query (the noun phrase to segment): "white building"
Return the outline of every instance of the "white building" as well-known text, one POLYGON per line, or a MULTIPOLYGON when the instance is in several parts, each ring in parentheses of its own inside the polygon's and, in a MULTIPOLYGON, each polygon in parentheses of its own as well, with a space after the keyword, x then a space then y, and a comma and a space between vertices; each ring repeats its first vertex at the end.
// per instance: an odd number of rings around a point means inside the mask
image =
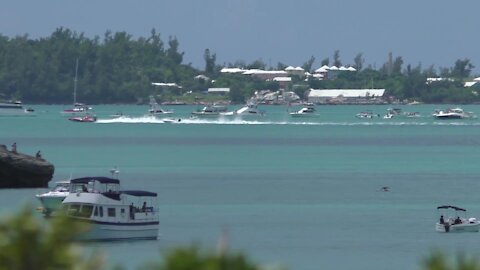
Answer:
POLYGON ((314 103, 366 103, 379 103, 383 101, 383 96, 385 92, 385 89, 310 89, 308 96, 308 101, 314 103))

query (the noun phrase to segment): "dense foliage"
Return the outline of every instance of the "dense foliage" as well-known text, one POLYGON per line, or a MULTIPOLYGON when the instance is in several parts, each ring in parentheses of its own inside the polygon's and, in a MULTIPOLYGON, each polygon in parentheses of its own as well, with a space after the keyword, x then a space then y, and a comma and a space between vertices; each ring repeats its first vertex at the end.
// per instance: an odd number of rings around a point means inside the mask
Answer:
MULTIPOLYGON (((20 99, 29 103, 47 103, 64 104, 73 102, 73 95, 76 59, 79 59, 77 101, 94 104, 103 103, 131 103, 146 102, 149 95, 158 95, 161 101, 181 100, 191 102, 205 99, 204 92, 210 87, 230 87, 232 92, 227 98, 237 103, 243 102, 250 97, 255 90, 279 90, 279 85, 275 82, 267 82, 253 77, 220 73, 221 66, 216 64, 216 55, 207 48, 204 53, 205 67, 202 71, 184 63, 183 52, 179 51, 179 41, 174 37, 169 37, 167 42, 163 41, 158 33, 153 28, 148 38, 142 37, 135 39, 128 33, 107 31, 102 38, 98 37, 91 39, 65 28, 59 28, 48 37, 37 39, 30 39, 27 35, 10 38, 0 34, 0 99, 20 99), (175 83, 182 87, 163 87, 153 86, 151 82, 175 83), (198 78, 200 74, 207 77, 198 78)), ((364 54, 358 53, 353 60, 353 66, 359 71, 341 73, 334 79, 322 81, 296 76, 287 89, 295 91, 303 98, 305 90, 312 88, 362 88, 367 87, 386 88, 387 95, 402 99, 414 99, 432 103, 450 102, 455 103, 469 103, 479 101, 476 88, 465 88, 462 83, 469 78, 474 67, 469 59, 457 60, 452 68, 441 68, 438 72, 433 66, 423 70, 420 65, 414 68, 409 65, 404 69, 402 57, 393 58, 390 53, 388 61, 379 69, 365 66, 364 54), (426 85, 426 77, 442 77, 452 79, 426 85)), ((272 69, 259 59, 249 64, 239 61, 225 66, 251 69, 272 69)), ((307 71, 311 72, 315 65, 315 57, 311 56, 302 66, 307 71)), ((332 64, 341 65, 340 51, 335 50, 332 64)), ((329 64, 331 59, 325 57, 319 65, 329 64)), ((278 62, 277 68, 284 68, 288 65, 278 62)))

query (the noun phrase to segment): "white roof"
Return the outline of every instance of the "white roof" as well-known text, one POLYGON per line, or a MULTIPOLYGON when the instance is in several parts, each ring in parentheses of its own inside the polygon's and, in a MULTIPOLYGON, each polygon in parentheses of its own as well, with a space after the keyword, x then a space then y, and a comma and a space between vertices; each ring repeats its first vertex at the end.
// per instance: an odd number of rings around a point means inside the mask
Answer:
POLYGON ((288 66, 288 67, 284 69, 287 71, 292 71, 296 69, 292 66, 288 66))
POLYGON ((358 71, 356 69, 352 67, 348 67, 347 70, 350 71, 358 71))
POLYGON ((342 71, 347 71, 348 69, 346 67, 342 66, 338 69, 342 71))
POLYGON ((208 92, 230 92, 230 88, 208 88, 208 92))
POLYGON ((163 86, 174 87, 183 88, 175 83, 161 83, 153 82, 150 84, 157 86, 163 86))
POLYGON ((339 70, 339 68, 335 66, 331 66, 330 69, 331 70, 339 70))
POLYGON ((286 75, 287 73, 286 71, 280 70, 275 70, 269 71, 257 69, 251 69, 244 72, 242 73, 246 75, 261 74, 271 74, 286 75))
POLYGON ((464 83, 464 87, 470 87, 476 84, 478 81, 472 81, 470 82, 466 82, 464 83))
POLYGON ((288 82, 292 81, 292 78, 290 77, 277 77, 273 78, 273 81, 284 82, 288 82))
POLYGON ((299 71, 304 71, 304 69, 303 68, 298 66, 299 67, 294 68, 294 70, 299 71))
POLYGON ((336 97, 340 96, 347 97, 355 97, 378 96, 383 96, 385 91, 385 89, 310 89, 309 96, 310 97, 336 97))
POLYGON ((472 79, 475 81, 480 81, 480 77, 476 77, 478 78, 472 79))
POLYGON ((240 68, 222 68, 220 72, 225 73, 240 73, 246 71, 240 68))

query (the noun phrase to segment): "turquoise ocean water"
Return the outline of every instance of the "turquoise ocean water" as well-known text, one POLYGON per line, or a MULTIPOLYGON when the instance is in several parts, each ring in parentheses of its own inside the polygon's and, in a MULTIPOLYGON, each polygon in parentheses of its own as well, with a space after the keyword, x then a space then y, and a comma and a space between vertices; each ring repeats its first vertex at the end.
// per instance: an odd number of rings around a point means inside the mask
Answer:
MULTIPOLYGON (((472 216, 480 217, 480 150, 480 119, 462 120, 434 120, 430 113, 448 106, 421 105, 415 106, 397 106, 406 111, 419 111, 422 118, 356 119, 355 114, 369 109, 383 116, 389 106, 317 106, 319 117, 311 119, 292 119, 284 106, 264 106, 267 116, 254 119, 222 119, 196 120, 187 118, 197 106, 172 106, 177 123, 165 123, 161 120, 143 116, 148 108, 144 106, 94 106, 99 119, 98 123, 77 123, 69 121, 59 113, 64 106, 39 106, 35 117, 0 117, 0 143, 8 146, 17 141, 18 151, 34 155, 40 149, 44 157, 55 165, 55 175, 51 183, 72 177, 91 176, 108 176, 110 168, 117 166, 120 171, 119 177, 124 188, 156 191, 159 195, 160 219, 160 233, 158 241, 147 241, 82 244, 86 252, 102 250, 110 265, 119 265, 132 270, 148 261, 159 260, 168 249, 198 243, 204 248, 215 249, 222 230, 227 229, 230 250, 243 252, 261 265, 283 265, 291 269, 307 270, 328 269, 418 269, 424 256, 437 249, 450 253, 464 252, 477 255, 480 248, 480 233, 460 234, 442 234, 434 232, 434 224, 438 218, 436 205, 451 204, 467 208, 472 216), (117 119, 111 116, 119 111, 127 116, 117 119), (379 192, 381 186, 390 186, 390 192, 379 192)), ((0 189, 0 216, 7 216, 28 203, 37 206, 34 195, 46 189, 0 189)), ((464 105, 464 109, 480 115, 480 106, 464 105)))

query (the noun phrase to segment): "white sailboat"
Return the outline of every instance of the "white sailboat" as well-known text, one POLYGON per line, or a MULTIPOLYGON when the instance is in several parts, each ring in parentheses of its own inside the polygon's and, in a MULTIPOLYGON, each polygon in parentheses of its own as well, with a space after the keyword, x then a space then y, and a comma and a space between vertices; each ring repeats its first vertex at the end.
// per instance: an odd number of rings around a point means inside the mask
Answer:
POLYGON ((76 99, 77 91, 77 86, 78 66, 78 58, 76 59, 75 74, 74 82, 73 101, 73 108, 63 110, 61 114, 70 115, 83 115, 87 113, 87 111, 91 110, 92 108, 82 103, 78 103, 76 99))

